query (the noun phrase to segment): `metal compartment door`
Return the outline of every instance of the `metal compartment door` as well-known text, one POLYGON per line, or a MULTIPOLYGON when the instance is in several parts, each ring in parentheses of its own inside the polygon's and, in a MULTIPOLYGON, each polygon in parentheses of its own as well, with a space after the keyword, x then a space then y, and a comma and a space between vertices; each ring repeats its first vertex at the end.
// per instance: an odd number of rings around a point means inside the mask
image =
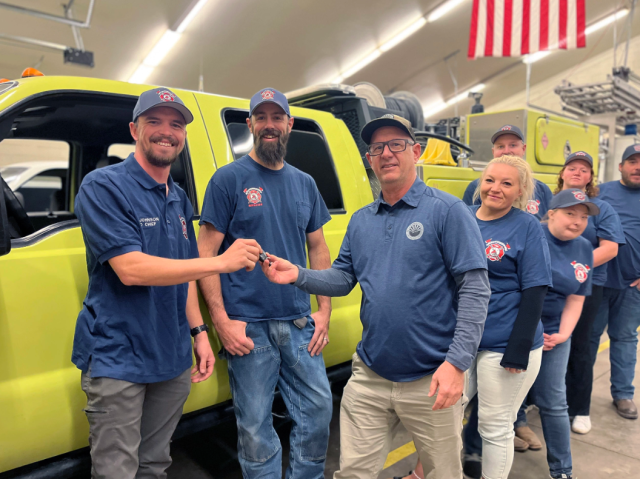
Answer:
POLYGON ((543 117, 536 120, 535 145, 535 155, 537 163, 542 165, 563 166, 567 156, 573 152, 582 150, 597 158, 599 149, 598 140, 598 129, 592 125, 578 124, 543 117))

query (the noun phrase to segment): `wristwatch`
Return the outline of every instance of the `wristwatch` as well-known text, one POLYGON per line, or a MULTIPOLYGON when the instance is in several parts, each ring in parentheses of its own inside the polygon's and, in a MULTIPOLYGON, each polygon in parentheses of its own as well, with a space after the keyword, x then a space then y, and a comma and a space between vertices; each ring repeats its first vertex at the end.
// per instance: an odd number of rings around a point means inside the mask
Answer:
POLYGON ((190 331, 191 336, 194 337, 201 332, 207 332, 209 331, 209 327, 205 324, 202 324, 202 325, 192 328, 190 331))

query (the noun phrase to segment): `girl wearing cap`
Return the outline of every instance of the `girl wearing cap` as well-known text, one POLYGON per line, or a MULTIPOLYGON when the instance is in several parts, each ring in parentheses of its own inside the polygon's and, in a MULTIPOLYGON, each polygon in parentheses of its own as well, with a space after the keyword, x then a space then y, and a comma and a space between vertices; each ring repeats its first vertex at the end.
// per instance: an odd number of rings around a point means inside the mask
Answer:
POLYGON ((591 242, 581 236, 589 224, 589 217, 598 215, 600 210, 581 189, 569 188, 559 192, 551 201, 547 224, 543 224, 543 230, 547 239, 550 254, 553 284, 546 295, 542 312, 542 322, 544 329, 544 349, 540 371, 530 394, 539 409, 547 451, 547 460, 552 478, 572 479, 572 463, 570 445, 570 426, 566 396, 565 377, 571 342, 571 334, 580 317, 585 297, 590 295, 593 272, 593 250, 591 242))
POLYGON ((607 278, 607 263, 618 254, 618 245, 626 243, 620 220, 613 208, 606 202, 597 198, 599 190, 594 182, 593 158, 586 152, 578 151, 569 156, 558 176, 558 185, 554 193, 569 189, 579 189, 588 196, 590 201, 599 207, 600 213, 589 218, 589 222, 582 236, 591 243, 593 250, 592 292, 585 300, 580 319, 573 332, 566 377, 567 399, 573 432, 585 434, 591 430, 591 424, 589 414, 593 380, 593 358, 591 352, 590 338, 595 317, 602 299, 604 285, 607 278))

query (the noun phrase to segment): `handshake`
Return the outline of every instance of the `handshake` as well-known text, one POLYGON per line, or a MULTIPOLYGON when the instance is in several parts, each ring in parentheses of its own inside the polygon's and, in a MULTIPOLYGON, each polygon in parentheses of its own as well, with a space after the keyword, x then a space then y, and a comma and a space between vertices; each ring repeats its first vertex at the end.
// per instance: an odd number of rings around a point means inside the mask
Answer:
POLYGON ((219 257, 223 262, 223 273, 229 273, 237 271, 243 268, 247 271, 252 271, 259 261, 263 272, 270 281, 277 284, 294 284, 298 277, 298 267, 288 261, 263 251, 259 244, 255 240, 249 239, 238 239, 219 257))

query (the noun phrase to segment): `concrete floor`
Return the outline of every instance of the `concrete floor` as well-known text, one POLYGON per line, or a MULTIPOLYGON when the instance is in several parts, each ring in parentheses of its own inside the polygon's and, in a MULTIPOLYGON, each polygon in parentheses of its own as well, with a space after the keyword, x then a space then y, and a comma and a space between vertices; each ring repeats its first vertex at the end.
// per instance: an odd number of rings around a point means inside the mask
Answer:
MULTIPOLYGON (((574 475, 577 479, 601 479, 605 478, 634 479, 640 478, 640 422, 623 419, 617 415, 612 404, 609 389, 609 349, 599 353, 595 369, 591 416, 594 429, 587 435, 572 434, 572 447, 574 475)), ((237 437, 234 424, 230 423, 174 442, 172 446, 173 464, 169 470, 169 479, 241 479, 242 475, 234 456, 237 437)), ((548 478, 545 448, 535 452, 516 453, 510 478, 527 479, 548 478)), ((331 435, 325 475, 328 479, 339 468, 339 384, 335 391, 334 415, 331 425, 331 435)), ((406 474, 416 464, 417 458, 415 452, 389 467, 380 474, 380 479, 406 474)), ((285 468, 287 461, 289 424, 285 422, 276 423, 282 443, 285 468)), ((542 432, 539 416, 535 407, 528 415, 530 425, 542 440, 542 432)), ((406 431, 400 431, 395 438, 392 449, 398 448, 412 441, 406 431)), ((640 391, 640 362, 636 368, 635 387, 640 391)))

